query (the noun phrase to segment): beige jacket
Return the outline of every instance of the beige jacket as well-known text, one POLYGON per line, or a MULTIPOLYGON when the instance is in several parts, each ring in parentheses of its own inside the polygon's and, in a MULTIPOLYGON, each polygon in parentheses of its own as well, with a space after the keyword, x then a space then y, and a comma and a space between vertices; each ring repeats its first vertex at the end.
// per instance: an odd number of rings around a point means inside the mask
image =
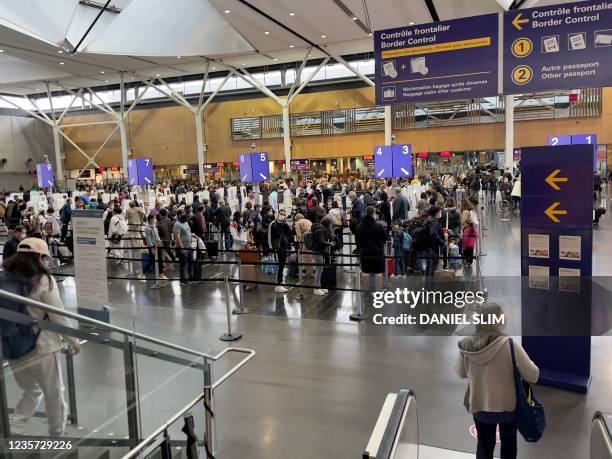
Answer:
MULTIPOLYGON (((516 396, 509 340, 508 336, 488 337, 482 337, 476 336, 463 339, 459 344, 460 352, 456 363, 455 370, 460 377, 469 381, 466 397, 464 403, 469 413, 485 412, 495 412, 514 411, 516 404, 516 396)), ((539 370, 526 353, 520 344, 513 339, 516 363, 523 380, 532 383, 536 383, 539 377, 539 370)))
MULTIPOLYGON (((49 288, 49 282, 47 276, 42 276, 30 295, 31 299, 45 303, 58 309, 65 309, 60 298, 57 284, 54 278, 51 276, 51 288, 49 288)), ((52 353, 61 349, 62 343, 59 335, 54 332, 43 330, 39 336, 34 350, 21 359, 27 359, 41 355, 52 353)), ((49 321, 68 327, 75 327, 71 320, 64 316, 52 313, 48 313, 48 318, 49 321)), ((38 319, 44 319, 47 312, 33 306, 28 306, 28 311, 31 317, 38 319)), ((71 344, 75 342, 77 338, 70 336, 65 336, 64 339, 71 344)))

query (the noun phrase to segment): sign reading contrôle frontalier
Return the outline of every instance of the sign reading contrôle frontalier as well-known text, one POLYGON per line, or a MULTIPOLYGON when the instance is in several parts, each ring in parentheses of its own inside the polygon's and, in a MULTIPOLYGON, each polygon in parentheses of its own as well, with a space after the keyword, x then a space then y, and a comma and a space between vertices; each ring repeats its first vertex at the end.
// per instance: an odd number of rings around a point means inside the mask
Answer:
POLYGON ((471 98, 498 95, 498 14, 484 15, 378 31, 374 35, 376 75, 376 102, 380 105, 450 99, 471 98))
POLYGON ((537 8, 510 11, 504 14, 504 93, 511 94, 548 90, 608 86, 612 78, 612 68, 609 64, 612 50, 612 1, 584 1, 537 8))

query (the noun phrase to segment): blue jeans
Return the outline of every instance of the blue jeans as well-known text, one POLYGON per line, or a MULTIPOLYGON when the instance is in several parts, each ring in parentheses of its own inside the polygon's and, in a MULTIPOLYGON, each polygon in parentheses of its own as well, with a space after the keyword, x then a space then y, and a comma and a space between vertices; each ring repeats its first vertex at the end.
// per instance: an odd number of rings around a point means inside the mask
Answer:
POLYGON ((439 256, 437 252, 433 249, 429 249, 427 253, 426 266, 425 273, 429 276, 433 276, 438 267, 439 263, 439 256))
POLYGON ((315 266, 315 287, 319 289, 321 288, 321 280, 323 272, 323 268, 324 258, 323 254, 313 254, 314 262, 318 266, 315 266))
POLYGON ((397 254, 396 254, 394 258, 394 270, 396 275, 406 275, 405 260, 404 253, 402 252, 397 254))

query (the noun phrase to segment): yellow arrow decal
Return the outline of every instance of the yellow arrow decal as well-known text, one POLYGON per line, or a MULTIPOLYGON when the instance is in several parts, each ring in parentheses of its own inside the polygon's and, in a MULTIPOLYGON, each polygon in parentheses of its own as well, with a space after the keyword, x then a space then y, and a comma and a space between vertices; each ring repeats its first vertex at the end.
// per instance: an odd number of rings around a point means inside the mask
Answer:
POLYGON ((513 20, 512 23, 517 30, 523 30, 521 24, 528 23, 529 23, 529 19, 521 19, 523 15, 523 13, 519 13, 513 20))
POLYGON ((549 217, 553 222, 558 223, 561 221, 555 216, 560 215, 567 215, 569 211, 565 210, 557 210, 557 208, 560 204, 560 202, 555 202, 544 211, 545 215, 549 217))
POLYGON ((569 182, 567 177, 557 177, 557 175, 562 171, 559 169, 555 169, 551 174, 547 176, 545 180, 554 190, 559 191, 561 190, 561 188, 557 183, 565 182, 569 182))

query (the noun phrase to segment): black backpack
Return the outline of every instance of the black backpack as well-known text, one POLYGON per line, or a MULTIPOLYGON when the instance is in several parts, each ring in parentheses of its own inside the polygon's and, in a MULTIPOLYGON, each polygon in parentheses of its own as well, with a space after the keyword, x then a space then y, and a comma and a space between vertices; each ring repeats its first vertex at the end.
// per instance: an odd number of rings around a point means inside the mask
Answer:
POLYGON ((423 251, 428 249, 431 245, 429 231, 429 227, 423 222, 416 220, 409 227, 408 231, 412 238, 412 250, 417 251, 423 251))
MULTIPOLYGON (((5 319, 0 319, 0 331, 2 339, 2 358, 10 360, 19 359, 34 350, 41 330, 35 331, 30 323, 25 324, 20 322, 24 319, 18 315, 30 316, 26 304, 5 298, 0 298, 0 307, 8 317, 5 319), (14 320, 10 319, 14 316, 14 320)), ((0 288, 11 293, 23 296, 29 295, 31 288, 31 283, 20 275, 6 271, 0 272, 0 288)))
POLYGON ((312 232, 308 232, 304 234, 304 245, 307 250, 312 251, 314 247, 314 241, 313 234, 312 232))

